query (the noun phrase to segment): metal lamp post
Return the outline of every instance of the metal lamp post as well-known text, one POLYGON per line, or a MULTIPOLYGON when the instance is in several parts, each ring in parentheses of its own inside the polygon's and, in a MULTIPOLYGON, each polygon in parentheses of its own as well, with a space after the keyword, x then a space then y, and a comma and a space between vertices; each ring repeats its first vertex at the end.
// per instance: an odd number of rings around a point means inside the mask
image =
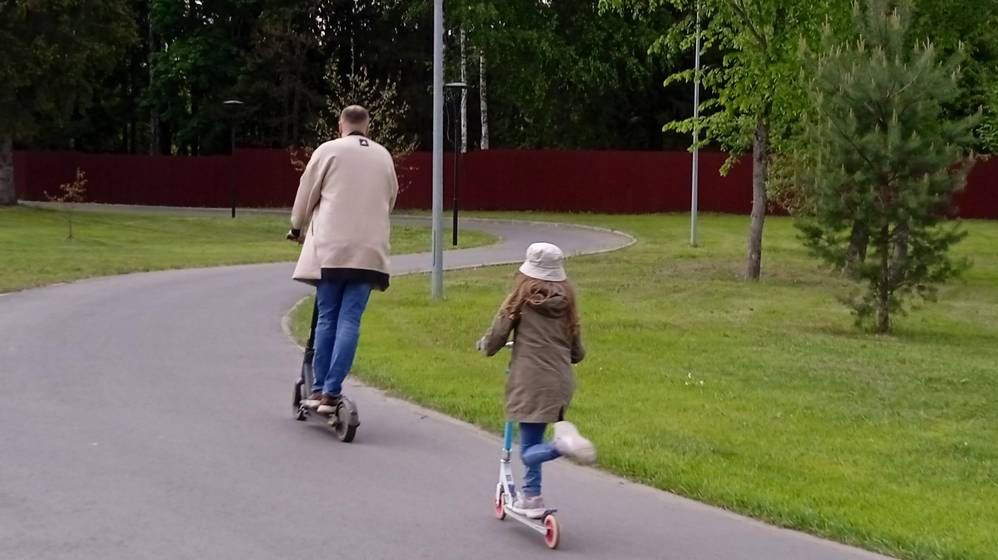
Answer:
POLYGON ((229 156, 233 158, 230 167, 230 192, 231 214, 232 219, 236 217, 236 210, 238 189, 234 174, 232 170, 235 164, 234 159, 236 148, 236 129, 241 110, 245 103, 242 101, 233 99, 222 102, 228 114, 230 121, 230 131, 231 151, 229 156))
POLYGON ((700 2, 696 1, 696 10, 695 69, 694 76, 694 115, 693 138, 692 174, 691 183, 691 208, 690 243, 691 247, 697 247, 698 191, 699 181, 699 116, 700 94, 700 63, 701 41, 700 14, 700 2))
POLYGON ((433 6, 433 125, 432 180, 432 244, 433 264, 431 278, 431 292, 433 299, 443 298, 443 251, 442 240, 443 170, 442 166, 443 116, 443 0, 434 0, 433 6))
MULTIPOLYGON (((455 248, 458 244, 459 193, 459 163, 461 155, 461 151, 458 140, 460 123, 457 118, 451 118, 454 131, 453 142, 454 150, 453 173, 452 209, 453 213, 452 224, 452 243, 455 248)), ((465 91, 469 86, 463 82, 451 82, 444 85, 447 90, 454 91, 465 91)))

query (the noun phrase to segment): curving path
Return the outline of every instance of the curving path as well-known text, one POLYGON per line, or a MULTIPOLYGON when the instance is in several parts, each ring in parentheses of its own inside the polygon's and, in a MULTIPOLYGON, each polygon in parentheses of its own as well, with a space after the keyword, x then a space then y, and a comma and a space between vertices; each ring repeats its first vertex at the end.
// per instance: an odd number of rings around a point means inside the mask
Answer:
MULTIPOLYGON (((876 558, 872 554, 777 528, 561 461, 546 467, 545 495, 559 506, 564 538, 559 552, 546 551, 539 536, 510 521, 500 523, 492 517, 491 500, 497 472, 498 438, 354 383, 349 391, 361 408, 362 424, 355 444, 342 444, 320 426, 292 421, 289 396, 302 354, 283 332, 280 319, 308 290, 290 280, 290 263, 135 274, 90 280, 0 296, 0 559, 109 560, 121 559, 266 560, 299 558, 406 559, 578 558, 707 560, 846 559, 876 558)), ((479 221, 467 225, 501 235, 500 245, 446 254, 447 267, 518 261, 529 241, 545 240, 560 244, 569 254, 615 249, 631 241, 617 234, 565 226, 479 221)), ((394 258, 397 273, 427 270, 427 254, 394 258)))

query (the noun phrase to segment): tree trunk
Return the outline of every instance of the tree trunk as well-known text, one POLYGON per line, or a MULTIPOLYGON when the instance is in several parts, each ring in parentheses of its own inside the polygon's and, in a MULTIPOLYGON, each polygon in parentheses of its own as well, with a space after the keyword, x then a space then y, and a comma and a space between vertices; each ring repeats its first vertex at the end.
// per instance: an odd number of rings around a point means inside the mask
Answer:
MULTIPOLYGON (((460 153, 467 153, 467 87, 461 88, 460 109, 460 153)), ((463 27, 460 29, 460 81, 467 86, 467 62, 465 33, 463 27)))
POLYGON ((892 291, 897 287, 901 285, 905 278, 909 251, 909 229, 907 224, 896 226, 893 238, 893 254, 891 260, 890 283, 890 287, 892 291))
MULTIPOLYGON (((160 123, 160 116, 155 100, 153 100, 150 106, 150 134, 149 155, 159 155, 161 152, 160 123)), ((149 87, 152 88, 155 83, 154 66, 152 56, 158 50, 155 39, 154 27, 151 13, 148 16, 148 26, 149 58, 148 62, 149 74, 149 87)))
POLYGON ((753 189, 753 198, 748 245, 748 259, 746 273, 746 280, 759 280, 761 269, 762 240, 767 201, 766 190, 766 185, 768 174, 769 151, 768 138, 769 133, 765 119, 759 118, 753 140, 753 173, 752 177, 753 189))
MULTIPOLYGON (((291 117, 291 143, 297 144, 300 140, 301 135, 299 121, 300 123, 301 101, 301 76, 299 72, 295 79, 295 84, 293 88, 292 119, 291 117)), ((290 143, 285 142, 285 146, 290 143)))
MULTIPOLYGON (((292 126, 291 122, 294 118, 293 113, 293 106, 295 93, 293 85, 288 94, 282 95, 282 104, 281 133, 281 143, 286 146, 292 143, 290 130, 292 126)), ((287 80, 286 75, 282 81, 287 80)))
POLYGON ((890 326, 890 311, 889 307, 890 289, 890 250, 889 227, 886 225, 882 227, 878 241, 880 253, 880 271, 879 280, 877 288, 877 323, 876 332, 881 334, 889 332, 890 326))
POLYGON ((13 139, 11 134, 0 132, 0 206, 8 206, 17 204, 17 196, 14 181, 13 148, 13 139))
POLYGON ((165 123, 160 120, 157 115, 156 121, 158 125, 157 140, 158 138, 158 150, 150 155, 172 155, 173 151, 172 139, 173 135, 172 129, 168 123, 165 123))
POLYGON ((137 74, 139 70, 139 65, 137 60, 138 54, 133 50, 129 55, 129 89, 128 100, 129 116, 127 128, 129 136, 126 142, 127 146, 127 153, 134 155, 137 141, 137 122, 138 116, 137 101, 138 95, 136 81, 137 74))
POLYGON ((483 150, 489 149, 488 107, 487 94, 486 61, 484 54, 480 54, 479 63, 480 87, 479 86, 480 102, 481 132, 480 148, 483 150))
POLYGON ((869 242, 869 234, 864 223, 858 220, 853 222, 851 230, 850 241, 846 256, 846 261, 843 272, 848 273, 854 272, 858 266, 863 264, 866 259, 867 249, 869 242))

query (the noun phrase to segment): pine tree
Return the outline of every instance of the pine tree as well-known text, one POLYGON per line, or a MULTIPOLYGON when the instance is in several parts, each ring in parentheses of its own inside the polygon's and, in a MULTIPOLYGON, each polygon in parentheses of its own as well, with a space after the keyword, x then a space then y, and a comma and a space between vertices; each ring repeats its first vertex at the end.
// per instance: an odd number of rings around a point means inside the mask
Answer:
POLYGON ((913 48, 907 40, 912 9, 910 0, 867 0, 864 6, 854 5, 855 36, 842 43, 827 32, 818 53, 806 52, 810 109, 804 121, 802 139, 795 155, 814 215, 798 223, 811 253, 842 270, 860 286, 848 301, 861 324, 872 318, 877 333, 889 332, 893 315, 904 310, 905 299, 928 300, 934 297, 936 285, 958 274, 966 263, 951 259, 947 250, 965 235, 958 223, 945 220, 954 193, 963 188, 973 155, 970 151, 976 117, 947 119, 944 108, 958 98, 960 53, 942 62, 930 41, 916 42, 913 48))

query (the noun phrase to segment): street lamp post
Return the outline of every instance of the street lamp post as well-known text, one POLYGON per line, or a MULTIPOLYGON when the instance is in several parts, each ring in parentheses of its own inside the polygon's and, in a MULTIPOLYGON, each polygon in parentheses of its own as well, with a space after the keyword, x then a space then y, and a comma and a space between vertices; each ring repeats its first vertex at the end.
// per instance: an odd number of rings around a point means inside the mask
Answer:
POLYGON ((241 109, 246 104, 239 100, 233 99, 222 102, 228 114, 230 121, 230 162, 230 193, 231 215, 232 219, 236 217, 236 211, 238 188, 233 170, 235 165, 234 159, 236 148, 236 128, 241 109))
POLYGON ((690 246, 697 247, 698 243, 697 238, 698 202, 699 172, 699 123, 700 89, 700 63, 701 41, 700 14, 700 4, 697 0, 696 7, 696 23, 694 89, 694 112, 692 169, 691 186, 691 212, 690 235, 690 246))
POLYGON ((431 278, 431 292, 433 299, 441 299, 443 295, 443 251, 442 240, 443 172, 443 155, 442 151, 443 129, 443 0, 434 0, 433 5, 433 125, 432 184, 432 242, 433 264, 431 278))
MULTIPOLYGON (((451 118, 454 131, 454 135, 452 136, 454 151, 453 171, 452 194, 452 209, 453 213, 452 222, 452 243, 455 248, 458 244, 459 193, 459 164, 461 155, 461 151, 458 139, 460 123, 457 118, 451 118)), ((444 87, 449 90, 465 91, 469 86, 463 82, 449 82, 444 87)))

